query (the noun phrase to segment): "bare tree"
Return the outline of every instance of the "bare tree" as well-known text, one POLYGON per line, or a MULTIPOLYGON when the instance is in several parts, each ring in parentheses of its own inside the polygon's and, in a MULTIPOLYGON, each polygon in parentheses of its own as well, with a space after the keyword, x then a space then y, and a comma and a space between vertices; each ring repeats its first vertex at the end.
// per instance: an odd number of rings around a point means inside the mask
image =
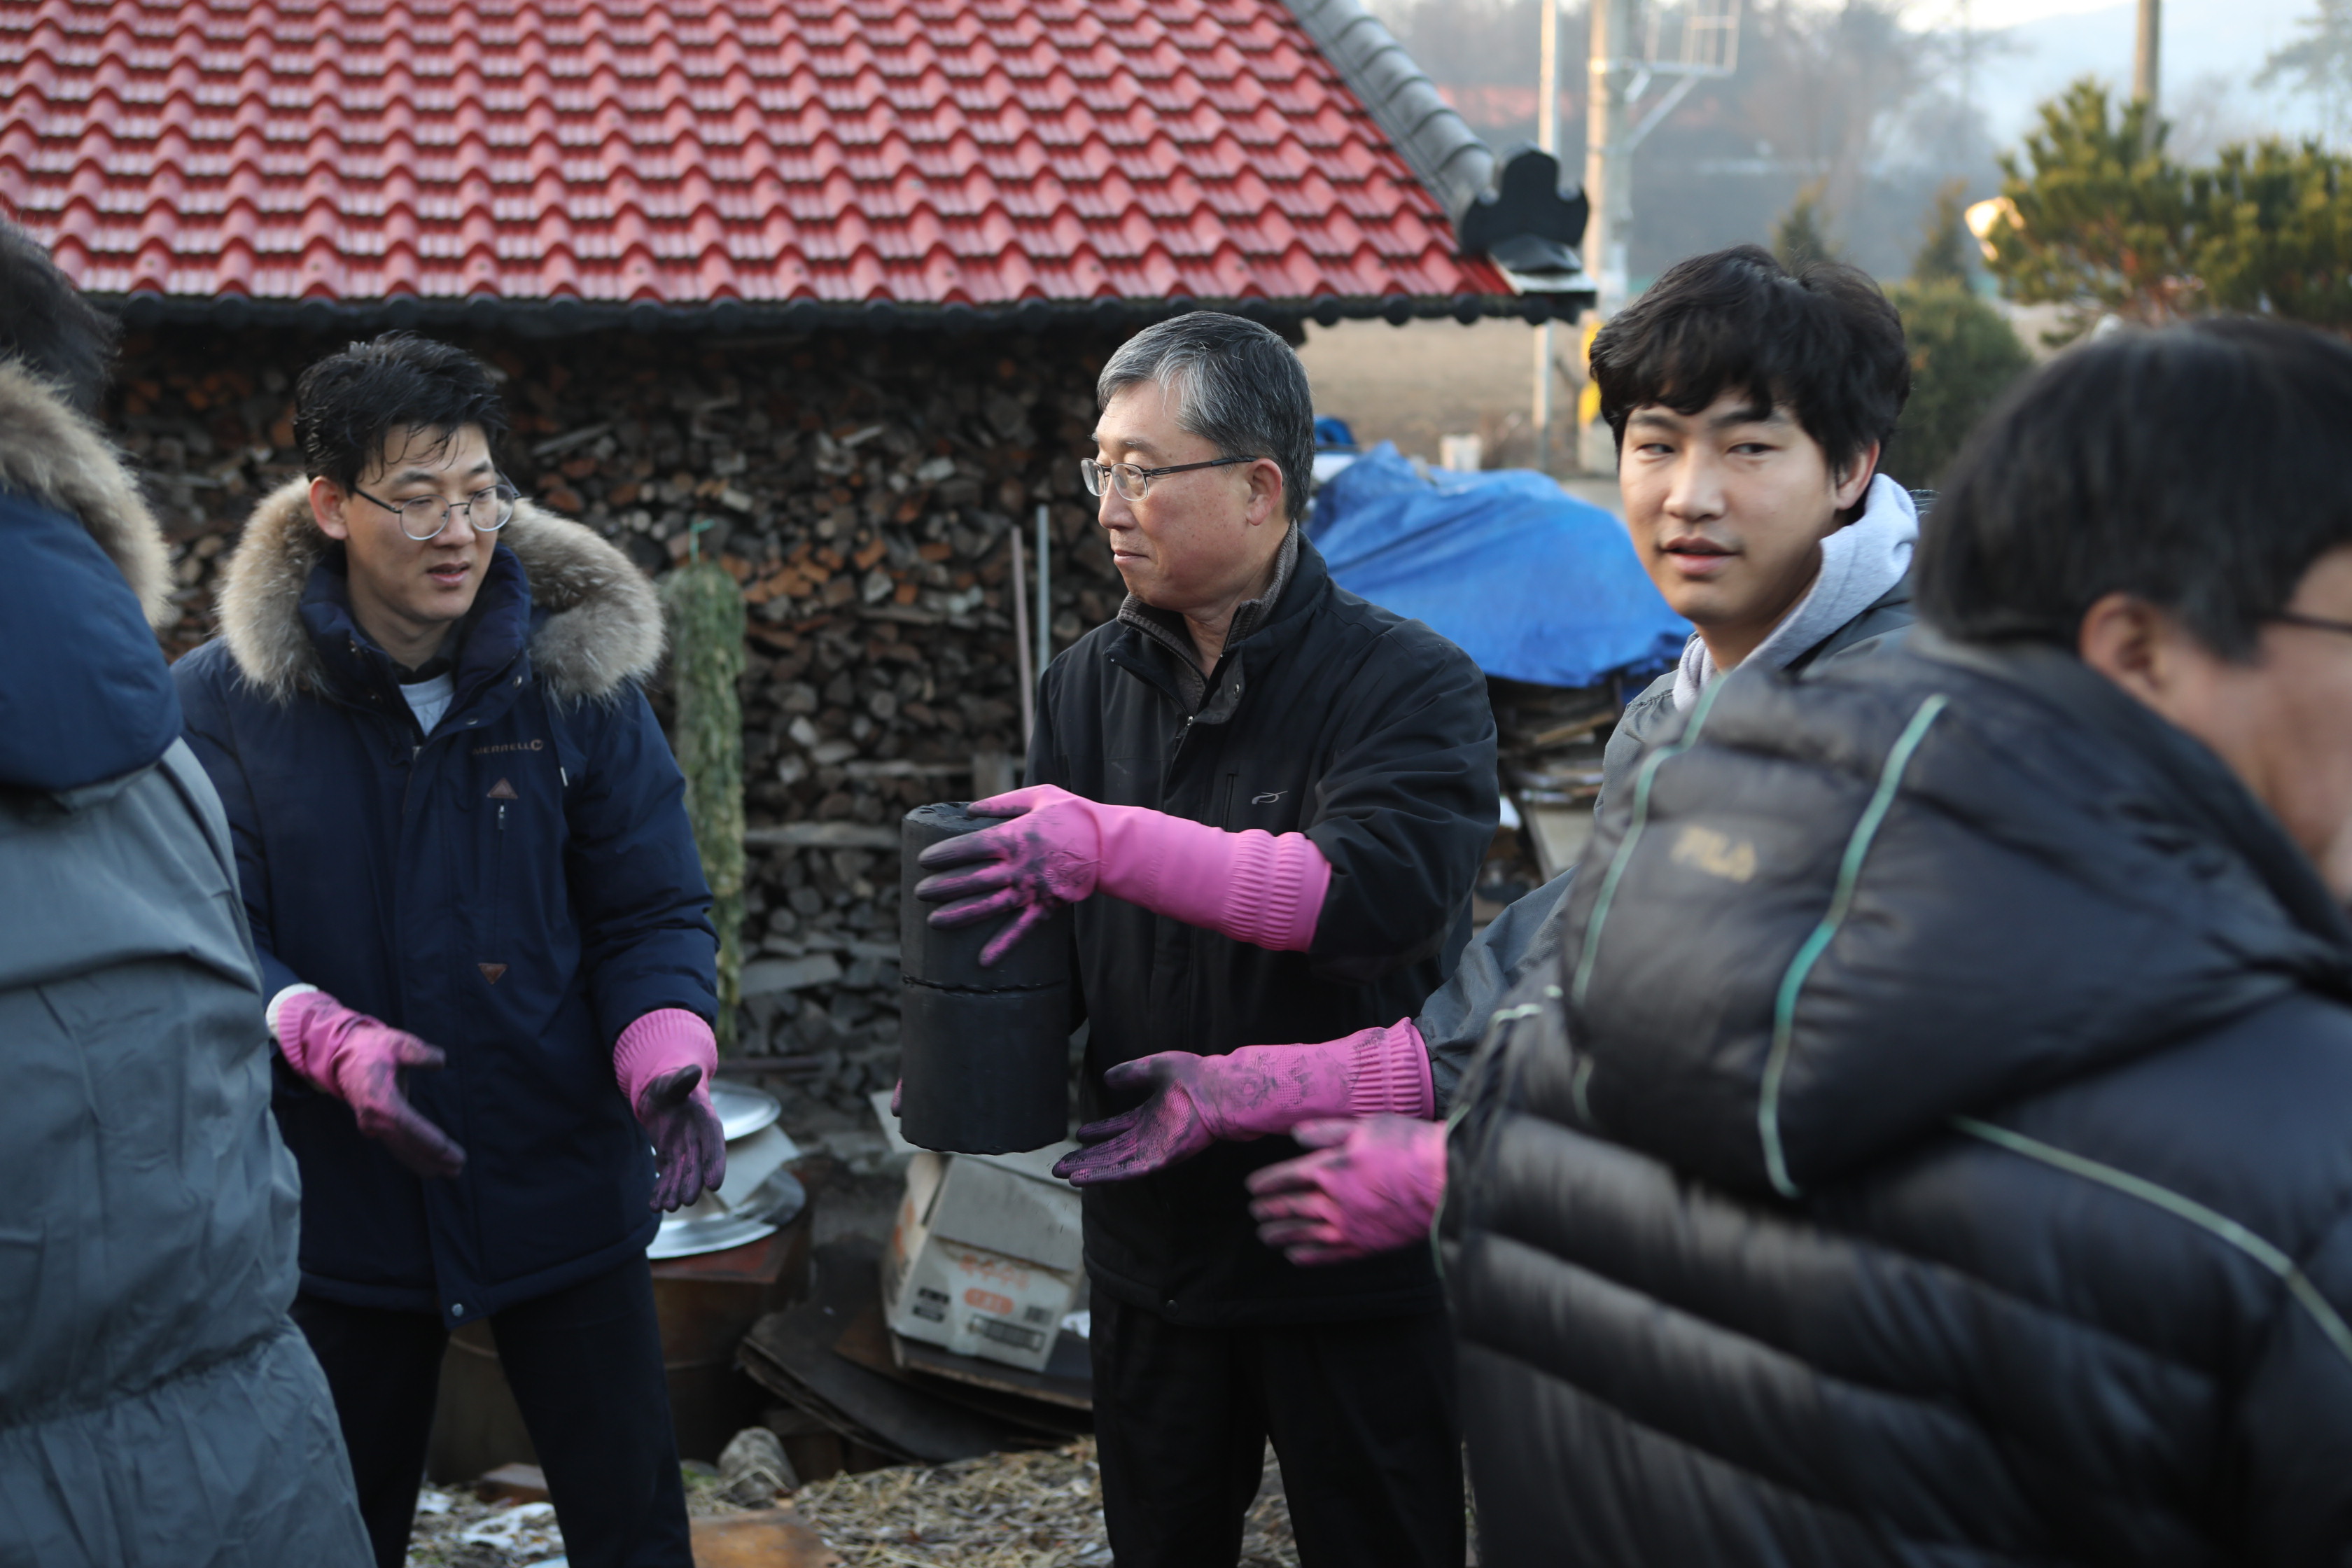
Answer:
POLYGON ((2303 37, 2270 55, 2253 82, 2259 89, 2283 80, 2318 101, 2330 136, 2341 142, 2352 128, 2352 0, 2317 0, 2316 11, 2302 22, 2303 37))

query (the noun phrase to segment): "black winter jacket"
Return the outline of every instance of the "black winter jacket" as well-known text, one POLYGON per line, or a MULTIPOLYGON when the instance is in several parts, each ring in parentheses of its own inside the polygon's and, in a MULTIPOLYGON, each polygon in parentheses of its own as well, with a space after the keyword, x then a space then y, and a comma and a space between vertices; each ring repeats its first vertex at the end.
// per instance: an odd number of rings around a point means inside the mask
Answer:
MULTIPOLYGON (((1112 1065, 1166 1050, 1220 1055, 1244 1045, 1320 1041, 1405 1018, 1442 980, 1467 938, 1470 889, 1497 820, 1495 730, 1481 673, 1465 654, 1421 623, 1402 618, 1339 588, 1303 536, 1292 576, 1263 623, 1225 648, 1197 712, 1189 711, 1172 650, 1118 620, 1097 628, 1054 662, 1045 679, 1028 776, 1103 803, 1142 806, 1233 830, 1305 831, 1334 868, 1310 952, 1271 952, 1099 894, 1075 909, 1076 973, 1089 1028, 1083 1104, 1088 1117, 1113 1114, 1135 1101, 1108 1100, 1100 1076, 1112 1065)), ((1178 1321, 1205 1324, 1333 1321, 1437 1310, 1441 1302, 1430 1258, 1421 1248, 1325 1268, 1298 1268, 1257 1240, 1243 1182, 1254 1169, 1302 1152, 1287 1136, 1218 1145, 1176 1168, 1085 1192, 1086 1258, 1097 1288, 1178 1321)))
MULTIPOLYGON (((1436 1109, 1444 1116, 1503 998, 1531 973, 1549 973, 1559 950, 1568 893, 1575 879, 1573 865, 1511 904, 1468 944, 1448 982, 1424 1003, 1414 1023, 1430 1052, 1436 1109)), ((1677 675, 1669 669, 1627 705, 1605 748, 1601 795, 1594 802, 1596 815, 1629 778, 1647 749, 1679 733, 1683 723, 1671 700, 1677 675)), ((1907 576, 1849 621, 1782 668, 1793 675, 1833 658, 1867 656, 1899 645, 1900 636, 1913 622, 1911 581, 1907 576)))
POLYGON ((2213 755, 2063 652, 1966 650, 1915 632, 1904 652, 1825 666, 1801 682, 1734 674, 1609 805, 1571 897, 1561 965, 1519 992, 1464 1088, 1443 1230, 1486 1560, 1497 1564, 2340 1563, 2352 1536, 2352 929, 2300 851, 2213 755))
POLYGON ((716 941, 677 764, 635 680, 659 658, 663 623, 650 587, 627 559, 585 527, 523 505, 501 535, 455 670, 455 700, 430 735, 420 734, 387 658, 352 622, 338 552, 315 529, 299 480, 266 500, 247 525, 221 600, 224 633, 174 667, 191 743, 218 788, 236 844, 244 900, 268 996, 301 981, 443 1049, 445 1068, 406 1075, 407 1096, 468 1152, 457 1179, 421 1181, 359 1131, 350 1109, 279 1064, 274 1110, 303 1173, 301 1258, 305 1290, 354 1305, 438 1314, 453 1327, 605 1272, 641 1254, 656 1231, 648 1141, 615 1081, 610 1055, 617 1035, 644 1014, 670 1007, 714 1016, 716 941))

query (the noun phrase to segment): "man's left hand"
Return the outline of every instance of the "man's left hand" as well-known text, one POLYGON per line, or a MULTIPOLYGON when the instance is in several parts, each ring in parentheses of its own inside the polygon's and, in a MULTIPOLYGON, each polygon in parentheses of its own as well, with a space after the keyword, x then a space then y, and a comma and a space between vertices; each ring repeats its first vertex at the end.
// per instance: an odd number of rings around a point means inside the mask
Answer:
POLYGON ((1060 1158, 1053 1173, 1079 1186, 1132 1179, 1191 1159, 1222 1136, 1212 1106, 1215 1092, 1209 1058, 1171 1050, 1111 1067, 1104 1076, 1105 1088, 1114 1093, 1150 1092, 1143 1103, 1129 1111, 1081 1127, 1076 1134, 1083 1147, 1060 1158))
POLYGON ((706 1190, 716 1190, 724 1182, 726 1161, 724 1129, 713 1107, 700 1065, 688 1065, 655 1078, 641 1090, 634 1110, 654 1144, 658 1173, 649 1206, 665 1213, 697 1201, 706 1190))
POLYGON ((1301 1122, 1291 1135, 1316 1152, 1254 1173, 1247 1181, 1261 1239, 1297 1265, 1329 1264, 1395 1249, 1425 1238, 1445 1193, 1446 1131, 1441 1122, 1392 1115, 1301 1122))
POLYGON ((923 868, 940 870, 916 886, 918 899, 944 905, 929 916, 930 925, 948 930, 1014 910, 1018 916, 985 945, 979 959, 983 967, 992 966, 1025 935, 1064 905, 1083 900, 1095 891, 1100 869, 1102 814, 1111 810, 1053 785, 1035 785, 975 802, 968 808, 975 816, 1004 816, 1014 820, 945 840, 924 850, 918 859, 923 868))
POLYGON ((711 1100, 709 1084, 717 1069, 717 1045, 709 1021, 688 1009, 664 1008, 644 1015, 625 1030, 615 1043, 614 1067, 623 1094, 653 1142, 658 1170, 649 1206, 667 1213, 691 1203, 722 1184, 726 1170, 725 1134, 711 1100))

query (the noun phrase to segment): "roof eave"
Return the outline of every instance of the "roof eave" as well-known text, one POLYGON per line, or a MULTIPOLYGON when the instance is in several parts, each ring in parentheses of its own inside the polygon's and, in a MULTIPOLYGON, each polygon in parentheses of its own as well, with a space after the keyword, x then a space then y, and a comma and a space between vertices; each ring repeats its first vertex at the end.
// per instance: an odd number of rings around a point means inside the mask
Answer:
POLYGON ((1515 319, 1538 322, 1571 314, 1590 299, 1589 289, 1551 288, 1496 271, 1495 291, 1445 295, 1315 296, 1299 298, 1027 300, 1002 307, 880 301, 829 303, 807 300, 765 304, 727 300, 705 303, 592 302, 571 299, 511 300, 483 294, 445 300, 410 296, 350 300, 258 299, 242 295, 173 296, 152 291, 95 297, 113 308, 130 328, 184 322, 227 329, 278 328, 341 332, 406 327, 463 327, 552 336, 608 331, 806 334, 824 331, 971 332, 1063 331, 1080 326, 1123 332, 1188 310, 1214 308, 1275 324, 1380 319, 1400 325, 1417 319, 1515 319))

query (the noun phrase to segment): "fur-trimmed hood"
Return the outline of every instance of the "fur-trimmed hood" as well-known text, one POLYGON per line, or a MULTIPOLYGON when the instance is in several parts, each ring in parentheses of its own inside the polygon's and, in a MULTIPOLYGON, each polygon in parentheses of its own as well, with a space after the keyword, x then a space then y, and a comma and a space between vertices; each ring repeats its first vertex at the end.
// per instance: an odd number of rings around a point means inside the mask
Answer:
MULTIPOLYGON (((524 501, 498 538, 523 564, 534 605, 550 612, 530 639, 532 668, 555 697, 567 701, 607 697, 656 668, 665 649, 665 624, 655 590, 626 555, 585 526, 524 501)), ((226 570, 216 605, 224 639, 242 675, 277 702, 325 686, 325 669, 299 610, 310 578, 331 542, 314 523, 305 479, 288 482, 258 503, 226 570)))
POLYGON ((134 475, 95 424, 79 413, 18 359, 0 356, 0 487, 77 519, 130 584, 150 625, 160 629, 175 619, 168 555, 160 527, 139 493, 134 475))

